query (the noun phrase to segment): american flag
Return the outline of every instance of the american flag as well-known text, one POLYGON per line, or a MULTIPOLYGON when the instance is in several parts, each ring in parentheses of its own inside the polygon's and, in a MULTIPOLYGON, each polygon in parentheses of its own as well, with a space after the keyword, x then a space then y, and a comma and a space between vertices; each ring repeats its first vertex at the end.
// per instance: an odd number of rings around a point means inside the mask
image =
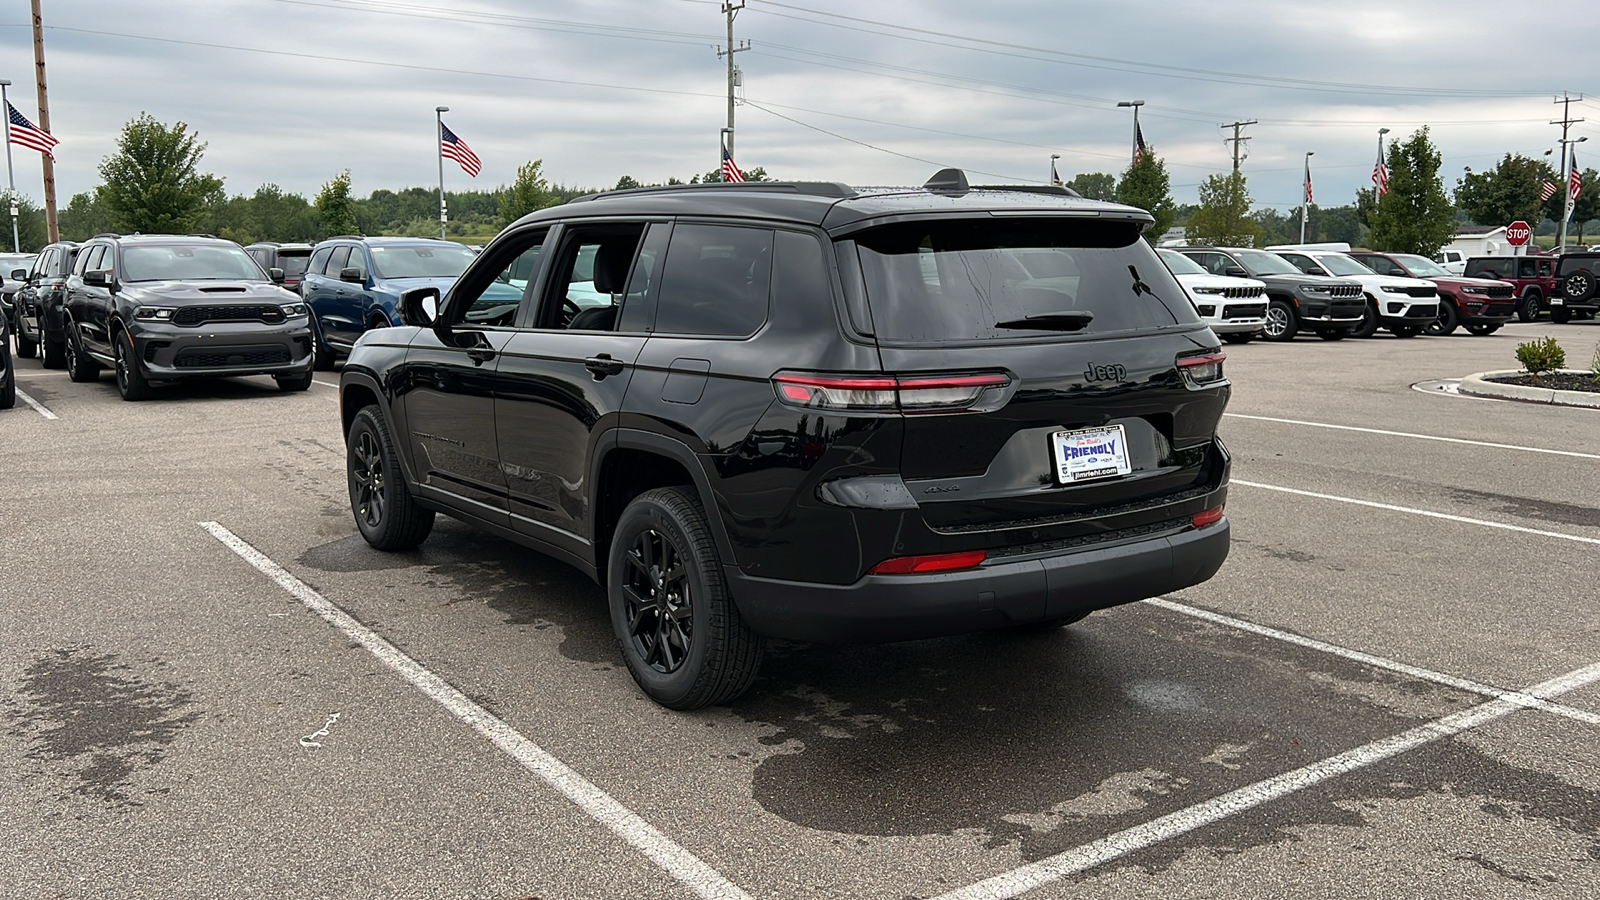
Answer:
POLYGON ((1581 191, 1581 176, 1575 158, 1575 151, 1571 156, 1571 167, 1569 171, 1568 188, 1568 194, 1570 199, 1575 202, 1581 191))
POLYGON ((471 148, 440 121, 441 143, 440 151, 443 156, 457 161, 463 171, 472 177, 476 177, 481 170, 481 161, 471 148))
POLYGON ((1147 151, 1147 146, 1143 137, 1141 127, 1136 123, 1135 126, 1135 141, 1134 162, 1136 163, 1141 160, 1147 151))
POLYGON ((1548 201, 1558 190, 1557 183, 1547 180, 1541 184, 1540 199, 1541 203, 1548 201))
POLYGON ((1304 203, 1308 206, 1314 203, 1312 180, 1309 168, 1309 159, 1307 159, 1305 168, 1304 191, 1304 203))
POLYGON ((726 145, 722 149, 722 182, 736 183, 745 181, 745 177, 727 150, 726 145))
POLYGON ((59 141, 51 135, 36 127, 7 101, 7 108, 9 123, 10 142, 33 149, 48 155, 53 159, 53 148, 59 141))
POLYGON ((1372 180, 1376 187, 1376 193, 1379 198, 1388 192, 1388 174, 1386 166, 1380 155, 1375 165, 1372 176, 1372 180))
POLYGON ((1054 186, 1062 186, 1063 183, 1058 174, 1054 158, 1052 158, 1050 164, 1050 183, 1054 186))

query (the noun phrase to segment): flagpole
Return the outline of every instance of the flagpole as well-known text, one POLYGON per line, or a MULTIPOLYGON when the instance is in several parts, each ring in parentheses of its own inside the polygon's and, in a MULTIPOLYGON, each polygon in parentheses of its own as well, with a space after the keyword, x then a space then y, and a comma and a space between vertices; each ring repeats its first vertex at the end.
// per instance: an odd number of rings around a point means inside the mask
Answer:
POLYGON ((10 107, 6 89, 12 83, 6 79, 0 79, 0 106, 4 106, 4 134, 6 150, 9 191, 8 198, 12 222, 14 252, 21 254, 18 224, 18 209, 13 167, 10 128, 10 107))
POLYGON ((436 136, 435 147, 438 158, 440 235, 440 240, 446 240, 447 209, 446 205, 443 174, 444 170, 443 161, 443 135, 442 112, 449 111, 448 107, 436 106, 436 136))

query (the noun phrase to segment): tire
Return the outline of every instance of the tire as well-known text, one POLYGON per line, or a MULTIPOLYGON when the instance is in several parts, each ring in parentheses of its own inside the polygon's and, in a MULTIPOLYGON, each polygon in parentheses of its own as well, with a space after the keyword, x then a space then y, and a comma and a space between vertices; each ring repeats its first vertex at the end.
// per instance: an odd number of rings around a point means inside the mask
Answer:
POLYGON ((308 390, 313 382, 314 372, 308 370, 302 374, 296 375, 273 376, 280 392, 302 392, 308 390))
POLYGON ((0 409, 10 409, 15 406, 16 398, 16 377, 9 345, 0 334, 0 409))
POLYGON ((134 354, 134 348, 131 338, 125 330, 117 333, 113 340, 113 356, 115 360, 115 369, 116 383, 122 399, 126 401, 141 401, 149 399, 153 394, 153 389, 144 375, 134 354))
POLYGON ((15 314, 16 319, 13 323, 12 330, 16 337, 16 356, 27 359, 35 358, 38 351, 38 340, 24 336, 21 326, 21 316, 20 301, 17 301, 18 307, 15 314))
POLYGON ((1565 324, 1569 322, 1572 316, 1571 310, 1564 305, 1559 306, 1551 306, 1550 311, 1551 321, 1556 324, 1565 324))
POLYGON ((1499 330, 1501 326, 1498 324, 1472 324, 1466 326, 1466 330, 1471 334, 1477 336, 1485 336, 1490 335, 1499 330))
POLYGON ((1315 332, 1320 339, 1327 341, 1340 341, 1351 335, 1351 332, 1343 329, 1322 329, 1315 332))
POLYGON ((50 339, 47 334, 41 336, 41 348, 42 364, 44 369, 58 370, 64 368, 66 364, 66 350, 64 341, 58 344, 50 339))
POLYGON ((82 348, 75 324, 69 321, 66 327, 65 365, 71 381, 79 383, 90 383, 98 380, 101 368, 82 348))
POLYGON ((1377 301, 1369 297, 1364 311, 1361 323, 1351 331, 1350 336, 1358 338, 1372 338, 1377 332, 1381 324, 1381 320, 1377 305, 1377 301))
POLYGON ((1220 336, 1227 342, 1233 344, 1245 344, 1250 342, 1260 335, 1257 333, 1229 333, 1220 336))
POLYGON ((757 677, 762 651, 762 641, 743 621, 724 581, 719 555, 699 499, 685 486, 653 489, 634 498, 624 510, 613 534, 608 562, 607 590, 613 628, 629 671, 642 691, 662 706, 677 710, 690 710, 731 700, 746 691, 757 677))
POLYGON ((1422 332, 1422 327, 1417 325, 1404 325, 1400 326, 1393 326, 1389 329, 1393 335, 1398 338, 1405 339, 1413 338, 1422 332))
POLYGON ((1446 336, 1453 333, 1459 325, 1459 315, 1453 303, 1441 298, 1439 305, 1439 315, 1425 327, 1426 333, 1432 336, 1446 336))
POLYGON ((1292 341, 1298 332, 1299 327, 1294 308, 1287 302, 1280 299, 1274 299, 1269 302, 1262 334, 1266 340, 1280 342, 1292 341))
POLYGON ((320 323, 313 315, 312 320, 313 362, 313 371, 333 371, 335 358, 332 350, 325 344, 321 332, 320 323))
POLYGON ((431 532, 435 519, 435 512, 419 507, 411 494, 381 410, 373 403, 357 413, 347 434, 347 478, 351 507, 358 529, 369 545, 381 551, 410 550, 421 544, 431 532))
POLYGON ((1541 307, 1541 295, 1536 291, 1530 290, 1519 302, 1517 310, 1518 319, 1525 324, 1537 320, 1541 307))

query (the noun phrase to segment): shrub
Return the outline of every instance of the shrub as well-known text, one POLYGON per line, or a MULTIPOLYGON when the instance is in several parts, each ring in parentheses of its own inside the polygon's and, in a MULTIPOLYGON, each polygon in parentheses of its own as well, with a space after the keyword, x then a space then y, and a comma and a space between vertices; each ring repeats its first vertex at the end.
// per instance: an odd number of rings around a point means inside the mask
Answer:
POLYGON ((1542 341, 1534 341, 1518 344, 1516 348, 1517 359, 1522 363, 1524 370, 1535 376, 1541 373, 1563 368, 1566 362, 1565 352, 1553 337, 1547 337, 1542 341))
POLYGON ((1595 381, 1600 383, 1600 344, 1597 344, 1596 348, 1590 363, 1589 369, 1595 381))

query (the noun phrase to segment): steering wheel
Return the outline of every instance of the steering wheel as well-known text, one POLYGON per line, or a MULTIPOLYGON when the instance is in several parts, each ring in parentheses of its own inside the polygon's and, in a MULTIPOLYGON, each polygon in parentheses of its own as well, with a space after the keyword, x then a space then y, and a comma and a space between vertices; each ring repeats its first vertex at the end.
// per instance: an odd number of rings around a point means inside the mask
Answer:
POLYGON ((570 299, 563 299, 562 304, 562 327, 568 326, 574 317, 580 312, 580 308, 575 302, 570 299))

